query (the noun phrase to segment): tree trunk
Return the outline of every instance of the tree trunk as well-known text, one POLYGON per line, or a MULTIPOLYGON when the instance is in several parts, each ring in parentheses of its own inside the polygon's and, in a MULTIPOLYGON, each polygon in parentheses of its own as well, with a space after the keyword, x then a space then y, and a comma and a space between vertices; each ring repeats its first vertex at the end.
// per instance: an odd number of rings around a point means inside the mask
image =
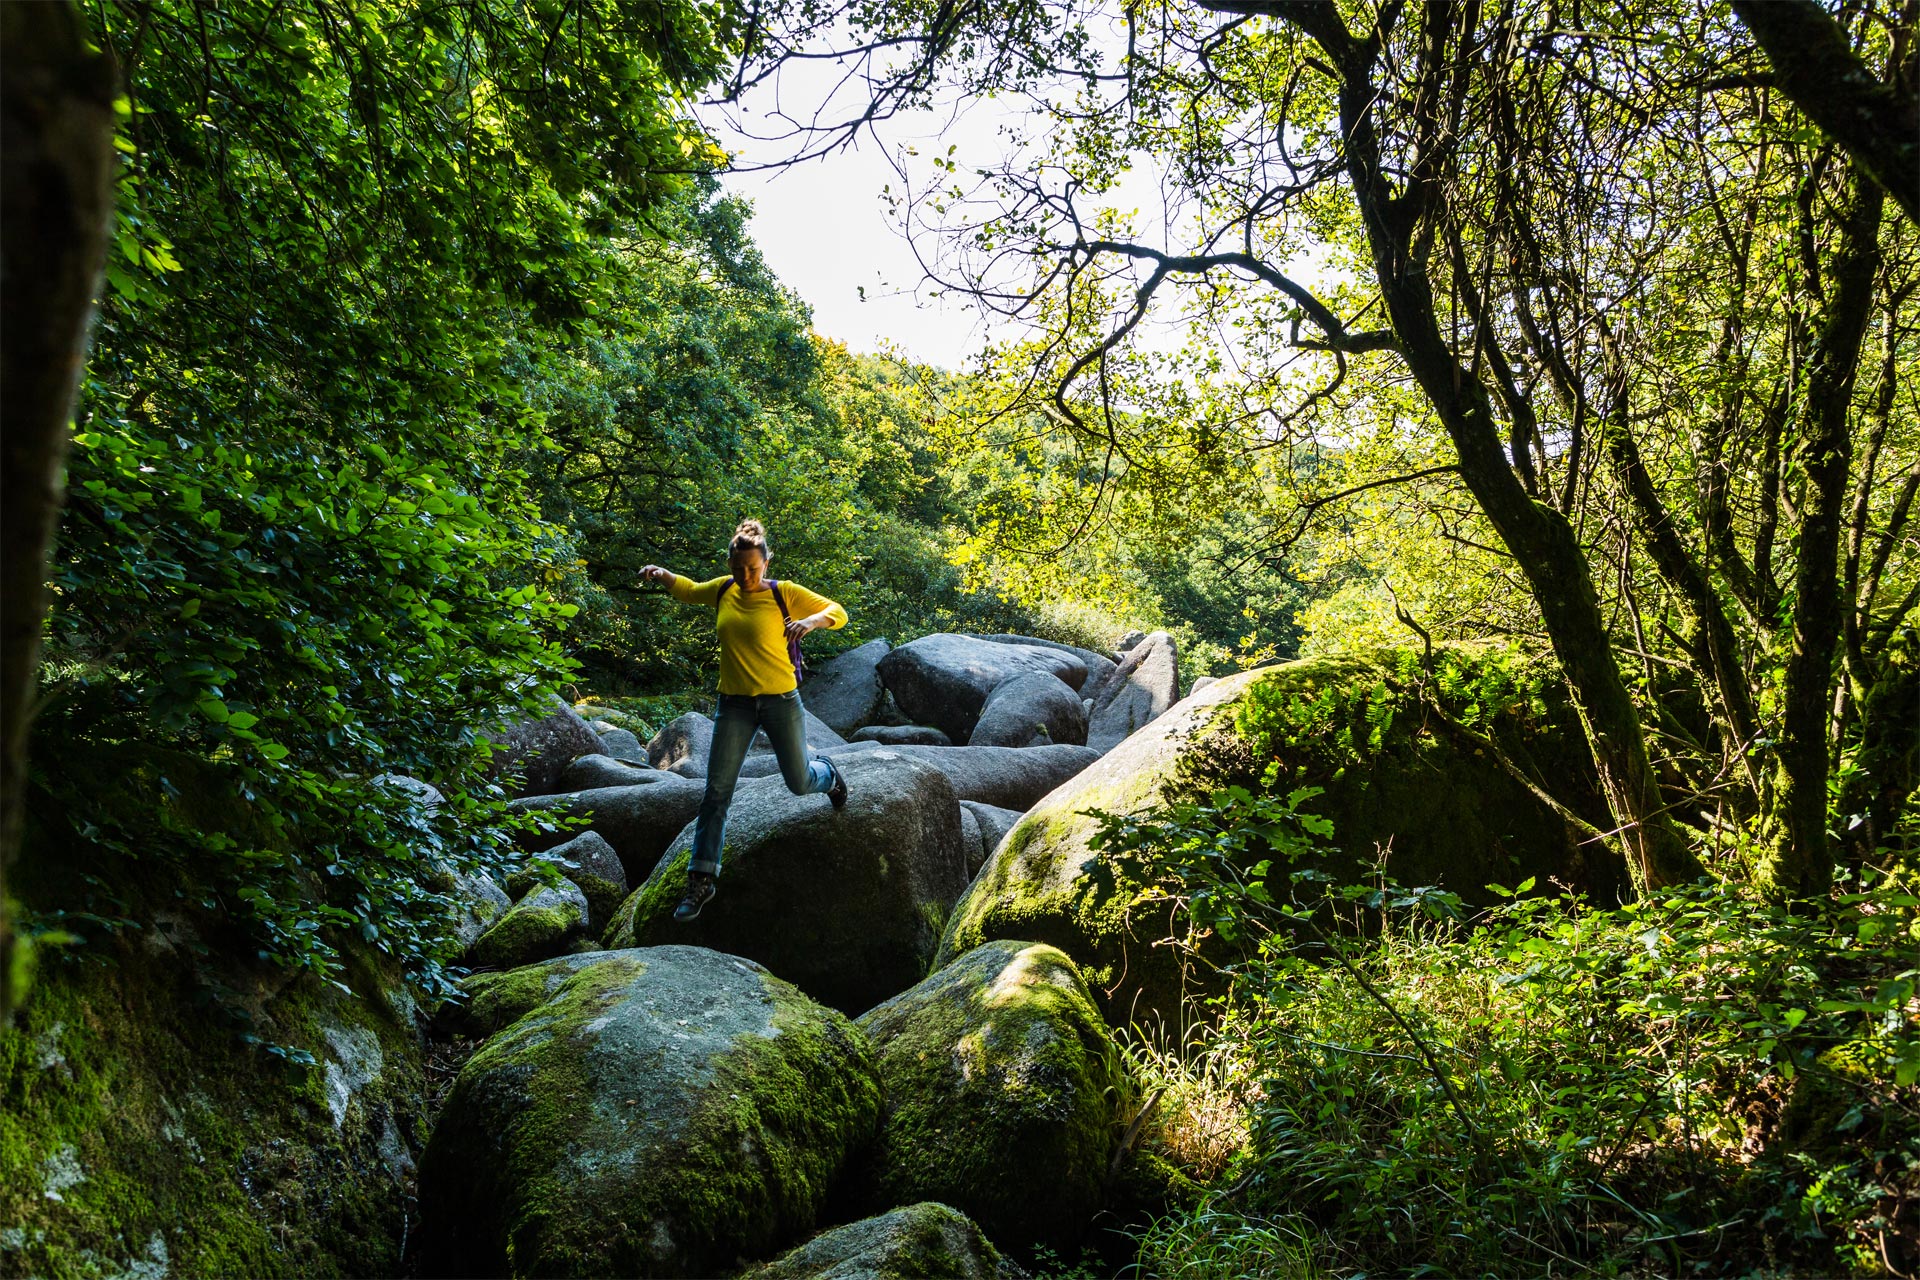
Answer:
POLYGON ((90 46, 83 18, 66 2, 0 4, 0 374, 0 544, 6 551, 0 562, 0 1024, 9 1017, 15 994, 16 946, 4 881, 21 836, 27 738, 46 609, 46 563, 62 500, 63 472, 75 393, 86 350, 88 325, 111 225, 113 103, 117 78, 110 55, 90 46))
POLYGON ((1878 237, 1885 192, 1856 166, 1850 180, 1833 270, 1830 305, 1808 369, 1805 401, 1794 432, 1806 489, 1799 513, 1792 627, 1782 698, 1782 724, 1776 771, 1776 830, 1759 868, 1762 883, 1776 896, 1791 898, 1824 895, 1831 887, 1834 849, 1828 831, 1828 719, 1844 611, 1853 607, 1841 597, 1839 563, 1851 457, 1851 402, 1861 349, 1871 313, 1878 259, 1878 237))
POLYGON ((1781 90, 1895 200, 1915 222, 1920 223, 1920 97, 1913 82, 1912 9, 1897 26, 1892 83, 1879 81, 1852 51, 1846 33, 1815 0, 1732 0, 1732 9, 1753 34, 1774 69, 1781 90))
POLYGON ((1423 219, 1437 214, 1440 150, 1451 130, 1439 120, 1464 89, 1456 61, 1446 56, 1453 6, 1434 0, 1424 8, 1419 98, 1433 127, 1415 123, 1426 140, 1415 155, 1404 193, 1393 192, 1383 167, 1374 113, 1381 94, 1371 79, 1378 46, 1350 35, 1332 4, 1303 3, 1280 6, 1279 13, 1299 26, 1327 52, 1340 75, 1340 103, 1351 183, 1366 230, 1382 295, 1405 359, 1457 448, 1461 475, 1528 581, 1585 729, 1631 876, 1638 890, 1691 880, 1702 874, 1698 862, 1664 814, 1636 709, 1616 663, 1584 554, 1567 519, 1555 508, 1530 497, 1508 462, 1486 388, 1446 344, 1416 233, 1423 219))

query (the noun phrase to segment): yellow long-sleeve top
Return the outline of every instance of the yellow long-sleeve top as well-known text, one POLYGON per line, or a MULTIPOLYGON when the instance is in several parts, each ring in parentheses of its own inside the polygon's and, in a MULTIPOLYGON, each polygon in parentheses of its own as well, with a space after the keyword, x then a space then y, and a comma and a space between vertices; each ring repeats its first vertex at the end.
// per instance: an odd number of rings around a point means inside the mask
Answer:
MULTIPOLYGON (((737 584, 720 594, 721 587, 731 580, 725 576, 698 583, 677 573, 668 590, 678 600, 710 607, 719 602, 716 624, 721 650, 719 692, 742 695, 786 693, 797 688, 784 634, 784 619, 770 587, 747 593, 737 584)), ((795 583, 781 578, 780 589, 791 617, 797 621, 819 613, 827 613, 829 629, 838 629, 848 622, 844 606, 795 583)))

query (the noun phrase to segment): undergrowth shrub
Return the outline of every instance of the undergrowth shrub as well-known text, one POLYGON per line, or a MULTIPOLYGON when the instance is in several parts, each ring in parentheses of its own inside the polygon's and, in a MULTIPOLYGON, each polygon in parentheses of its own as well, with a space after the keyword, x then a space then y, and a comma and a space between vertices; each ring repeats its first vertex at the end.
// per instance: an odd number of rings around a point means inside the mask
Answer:
POLYGON ((1159 1221, 1141 1237, 1140 1273, 1155 1275, 1316 1275, 1320 1270, 1441 1274, 1722 1273, 1781 1268, 1902 1274, 1920 1261, 1920 1230, 1908 1207, 1920 1192, 1920 914, 1902 883, 1875 874, 1832 902, 1779 907, 1728 884, 1677 888, 1617 910, 1594 910, 1576 898, 1494 887, 1499 904, 1471 915, 1454 895, 1376 878, 1369 884, 1330 884, 1313 866, 1327 824, 1303 811, 1312 790, 1274 797, 1232 791, 1144 818, 1105 817, 1103 853, 1187 906, 1193 947, 1207 930, 1259 937, 1256 955, 1232 970, 1211 1053, 1247 1063, 1248 1139, 1200 1210, 1159 1221))

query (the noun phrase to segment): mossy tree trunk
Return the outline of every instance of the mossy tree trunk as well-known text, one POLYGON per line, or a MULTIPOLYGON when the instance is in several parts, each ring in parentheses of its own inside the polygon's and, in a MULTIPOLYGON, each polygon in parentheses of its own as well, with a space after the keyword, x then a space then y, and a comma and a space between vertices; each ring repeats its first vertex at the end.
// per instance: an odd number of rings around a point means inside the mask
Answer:
POLYGON ((1457 449, 1461 476, 1525 576, 1573 695, 1635 884, 1642 889, 1694 879, 1702 869, 1663 812, 1639 717, 1611 649, 1606 625, 1582 548, 1564 514, 1530 494, 1505 452, 1489 394, 1479 375, 1450 348, 1439 321, 1426 258, 1435 223, 1444 219, 1453 140, 1452 115, 1465 101, 1469 63, 1455 46, 1462 11, 1442 0, 1421 8, 1413 159, 1398 191, 1389 178, 1375 112, 1382 90, 1374 81, 1383 35, 1353 36, 1331 0, 1291 0, 1283 3, 1207 4, 1216 10, 1268 13, 1292 23, 1319 45, 1337 75, 1348 174, 1366 231, 1383 298, 1404 359, 1457 449))
POLYGON ((65 0, 54 3, 0 3, 0 388, 0 546, 6 549, 0 560, 0 1022, 9 1015, 14 997, 15 940, 5 895, 5 870, 19 847, 27 743, 46 608, 46 565, 62 498, 63 472, 75 393, 86 350, 88 325, 111 227, 112 138, 116 74, 111 56, 90 44, 81 14, 65 0))
POLYGON ((1799 504, 1791 634, 1786 659, 1776 777, 1775 832, 1758 870, 1766 887, 1781 897, 1826 894, 1832 883, 1834 843, 1828 834, 1829 716, 1844 614, 1852 605, 1841 597, 1840 551, 1852 456, 1851 409, 1860 353, 1871 315, 1879 259, 1878 238, 1885 192, 1857 164, 1849 181, 1827 310, 1814 350, 1801 412, 1793 434, 1806 490, 1799 504))

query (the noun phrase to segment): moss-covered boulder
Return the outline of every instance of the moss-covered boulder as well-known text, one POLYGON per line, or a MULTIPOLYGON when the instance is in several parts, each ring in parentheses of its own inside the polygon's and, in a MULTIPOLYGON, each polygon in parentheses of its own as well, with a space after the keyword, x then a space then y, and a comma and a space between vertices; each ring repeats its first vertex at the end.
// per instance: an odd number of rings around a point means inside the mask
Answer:
POLYGON ((561 877, 578 887, 585 896, 590 912, 589 929, 603 929, 630 889, 625 869, 613 847, 595 831, 586 831, 567 842, 535 856, 526 867, 508 877, 508 892, 521 897, 537 885, 546 882, 534 864, 550 865, 561 877))
POLYGON ((876 1049, 887 1102, 876 1150, 861 1181, 859 1195, 875 1208, 935 1199, 968 1213, 993 1239, 1017 1251, 1038 1243, 1065 1250, 1079 1241, 1099 1207, 1129 1088, 1117 1049, 1074 963, 1055 947, 997 940, 980 946, 858 1020, 876 1049))
MULTIPOLYGON (((1472 900, 1485 897, 1484 885, 1560 877, 1605 897, 1618 891, 1619 864, 1571 834, 1565 822, 1475 743, 1422 711, 1424 677, 1416 654, 1389 651, 1305 660, 1230 676, 1181 701, 1040 802, 1007 834, 953 911, 936 965, 994 938, 1036 939, 1059 947, 1080 962, 1116 1023, 1157 1014, 1177 1026, 1182 998, 1197 988, 1194 971, 1163 939, 1186 932, 1170 903, 1151 900, 1088 845, 1099 826, 1090 811, 1139 815, 1231 785, 1287 791, 1303 785, 1325 789, 1305 806, 1333 821, 1332 847, 1324 869, 1334 876, 1355 877, 1384 853, 1387 873, 1405 885, 1439 884, 1472 900)), ((1487 649, 1457 649, 1437 654, 1438 681, 1456 722, 1471 716, 1476 731, 1592 822, 1605 821, 1583 739, 1549 665, 1487 649)))
POLYGON ((685 888, 693 830, 683 831, 653 873, 622 905, 605 940, 614 948, 684 942, 752 958, 822 1002, 852 1015, 861 1012, 924 977, 938 943, 947 911, 969 881, 957 802, 944 774, 890 751, 844 757, 840 762, 849 787, 846 807, 836 812, 824 795, 793 796, 777 778, 742 783, 735 795, 726 830, 726 854, 716 899, 692 923, 677 922, 671 915, 685 888))
POLYGON ((586 937, 590 913, 587 899, 578 886, 564 879, 557 884, 535 886, 480 936, 466 952, 467 965, 477 968, 512 968, 561 955, 577 940, 586 937))
MULTIPOLYGON (((179 886, 162 859, 112 857, 57 821, 58 809, 35 809, 7 887, 32 912, 85 905, 91 885, 110 886, 118 923, 74 921, 85 942, 45 949, 24 1004, 0 1031, 0 1276, 110 1277, 399 1275, 413 1167, 425 1140, 424 1052, 413 999, 395 968, 356 940, 342 940, 338 984, 257 961, 259 939, 179 886)), ((205 761, 153 747, 91 750, 86 778, 110 804, 266 847, 274 832, 205 761)))
POLYGON ((489 1000, 489 1018, 516 1015, 469 1059, 452 1088, 421 1165, 423 1267, 438 1276, 720 1275, 773 1252, 811 1229, 850 1156, 870 1142, 879 1111, 880 1088, 870 1048, 855 1026, 750 961, 701 948, 677 946, 573 956, 500 977, 489 1000))
POLYGON ((974 1222, 948 1205, 924 1201, 829 1230, 778 1259, 744 1273, 743 1280, 1023 1280, 1026 1273, 999 1252, 974 1222))

